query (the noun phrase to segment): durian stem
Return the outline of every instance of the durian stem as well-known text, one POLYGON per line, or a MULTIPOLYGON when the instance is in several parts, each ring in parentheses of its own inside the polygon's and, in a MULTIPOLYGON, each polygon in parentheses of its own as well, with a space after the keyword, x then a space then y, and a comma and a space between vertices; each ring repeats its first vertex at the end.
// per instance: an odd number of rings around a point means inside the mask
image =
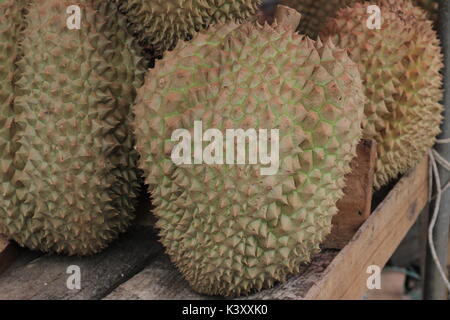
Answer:
POLYGON ((284 6, 279 5, 275 13, 275 18, 277 25, 277 26, 281 27, 290 28, 294 30, 297 28, 300 22, 301 18, 301 14, 297 11, 294 9, 284 6))
POLYGON ((294 9, 290 8, 286 6, 278 5, 278 1, 270 0, 264 0, 261 5, 260 10, 258 14, 258 20, 259 24, 263 25, 266 23, 273 25, 275 21, 277 27, 289 28, 295 30, 298 26, 300 22, 301 16, 299 12, 294 9))

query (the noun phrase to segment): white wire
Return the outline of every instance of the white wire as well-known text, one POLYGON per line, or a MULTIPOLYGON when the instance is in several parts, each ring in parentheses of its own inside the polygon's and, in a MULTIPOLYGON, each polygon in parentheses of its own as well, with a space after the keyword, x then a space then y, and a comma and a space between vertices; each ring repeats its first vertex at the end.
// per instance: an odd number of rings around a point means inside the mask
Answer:
MULTIPOLYGON (((437 194, 431 221, 428 230, 428 240, 432 256, 440 275, 444 282, 448 290, 450 291, 450 282, 447 277, 445 269, 442 265, 437 254, 433 236, 434 230, 437 220, 439 214, 440 204, 442 199, 442 195, 450 186, 450 181, 443 189, 442 187, 437 165, 438 163, 442 166, 447 170, 450 171, 450 162, 446 160, 435 150, 431 150, 429 153, 430 163, 430 173, 432 173, 430 186, 429 187, 431 193, 432 187, 433 176, 436 182, 437 194)), ((443 140, 438 140, 437 143, 439 144, 450 143, 450 139, 443 140)), ((430 199, 431 202, 431 196, 430 199)))

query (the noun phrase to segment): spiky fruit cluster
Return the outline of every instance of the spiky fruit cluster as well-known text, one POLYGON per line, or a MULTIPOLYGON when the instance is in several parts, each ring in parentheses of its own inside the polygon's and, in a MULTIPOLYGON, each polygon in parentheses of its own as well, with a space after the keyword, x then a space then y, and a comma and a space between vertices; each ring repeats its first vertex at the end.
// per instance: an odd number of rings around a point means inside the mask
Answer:
POLYGON ((231 21, 241 22, 248 18, 253 17, 261 0, 204 0, 200 1, 196 0, 115 0, 119 5, 122 11, 125 12, 129 20, 131 29, 138 35, 139 41, 142 47, 151 52, 156 56, 160 56, 167 50, 173 49, 179 40, 188 40, 198 31, 206 28, 215 23, 231 21))
MULTIPOLYGON (((233 296, 272 286, 277 281, 282 281, 319 250, 319 245, 330 231, 332 216, 337 212, 336 203, 343 195, 344 179, 362 132, 361 128, 364 99, 362 86, 357 66, 349 59, 345 50, 338 49, 330 41, 324 44, 305 38, 294 31, 295 26, 287 26, 281 17, 273 26, 249 23, 220 25, 197 35, 191 43, 181 43, 152 69, 138 93, 135 126, 137 148, 141 155, 140 166, 145 172, 146 180, 150 186, 162 242, 171 258, 195 290, 207 294, 233 296), (260 175, 261 165, 175 165, 170 156, 174 146, 171 136, 176 129, 185 128, 193 134, 194 121, 202 121, 204 129, 214 128, 224 133, 226 129, 279 129, 280 149, 278 174, 267 176, 260 175)), ((291 19, 295 11, 287 10, 286 21, 291 19)))
POLYGON ((297 10, 303 15, 297 30, 301 33, 315 39, 321 30, 325 25, 328 19, 335 16, 338 10, 345 7, 353 4, 356 0, 280 0, 280 4, 288 6, 297 10))
POLYGON ((440 102, 442 98, 441 86, 442 82, 440 71, 443 65, 438 37, 432 28, 432 22, 427 20, 425 12, 408 1, 381 0, 376 3, 381 7, 382 21, 381 30, 367 28, 368 15, 365 4, 356 4, 350 8, 341 10, 336 18, 328 24, 322 36, 331 36, 336 45, 348 49, 352 60, 358 63, 363 79, 367 100, 365 111, 368 121, 365 130, 365 135, 372 137, 378 142, 378 155, 375 185, 378 188, 417 164, 434 144, 436 135, 440 132, 439 126, 442 119, 441 114, 443 108, 440 102))
MULTIPOLYGON (((126 31, 125 17, 120 14, 116 6, 106 1, 86 0, 32 0, 27 8, 26 23, 20 39, 16 36, 1 36, 1 48, 15 47, 19 61, 8 61, 8 79, 13 78, 13 97, 6 98, 13 110, 14 135, 11 139, 19 145, 14 155, 14 164, 17 169, 13 177, 6 175, 14 185, 15 199, 13 203, 3 202, 0 214, 0 231, 20 244, 35 249, 53 252, 83 255, 100 251, 121 232, 125 230, 133 217, 135 199, 139 184, 135 169, 137 157, 130 127, 132 113, 130 107, 136 95, 136 87, 141 85, 143 78, 142 60, 135 51, 132 38, 126 31), (67 8, 73 5, 80 6, 82 17, 80 30, 70 30, 67 26, 67 8), (20 46, 11 44, 13 38, 20 46)), ((16 1, 7 1, 11 14, 6 15, 8 23, 2 18, 2 34, 16 34, 20 27, 15 27, 20 18, 16 1)), ((2 50, 1 55, 9 56, 16 51, 2 50)), ((10 163, 10 156, 5 158, 1 154, 3 163, 10 163)), ((12 121, 10 117, 5 127, 10 127, 12 121)))

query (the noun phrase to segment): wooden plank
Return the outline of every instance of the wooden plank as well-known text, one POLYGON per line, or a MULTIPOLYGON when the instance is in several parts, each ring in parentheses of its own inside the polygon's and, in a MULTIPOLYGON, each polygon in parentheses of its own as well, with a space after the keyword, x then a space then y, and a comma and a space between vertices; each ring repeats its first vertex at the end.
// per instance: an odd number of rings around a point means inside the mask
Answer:
POLYGON ((321 280, 314 284, 305 297, 305 299, 357 299, 362 296, 367 289, 366 284, 368 276, 366 271, 369 266, 374 265, 383 268, 386 263, 428 202, 428 160, 426 159, 415 169, 406 174, 360 229, 349 244, 344 248, 328 267, 321 280))
POLYGON ((333 260, 338 255, 339 251, 331 249, 326 249, 313 257, 311 263, 303 268, 299 274, 290 277, 287 282, 278 285, 273 288, 257 293, 247 297, 241 297, 240 300, 299 300, 306 295, 313 286, 321 279, 323 274, 333 260))
POLYGON ((12 242, 7 240, 4 236, 0 235, 0 275, 11 266, 19 254, 19 248, 16 244, 12 242))
POLYGON ((153 229, 138 226, 134 228, 115 242, 105 251, 97 255, 83 258, 52 255, 46 255, 27 264, 15 268, 11 268, 0 277, 0 300, 9 300, 13 299, 26 300, 32 299, 45 300, 86 299, 98 299, 104 297, 119 285, 130 278, 143 269, 150 259, 162 251, 162 247, 157 242, 153 229), (72 290, 67 287, 68 276, 72 275, 67 273, 69 266, 79 266, 81 273, 81 290, 72 290))
MULTIPOLYGON (((173 299, 180 300, 208 300, 221 299, 218 297, 214 297, 201 295, 193 291, 189 286, 187 282, 173 265, 165 254, 161 254, 153 261, 140 273, 121 285, 105 298, 107 300, 169 300, 173 299)), ((320 276, 337 254, 337 250, 325 250, 313 258, 311 264, 305 266, 299 274, 291 277, 289 281, 274 288, 253 295, 242 299, 263 299, 269 297, 275 300, 278 295, 284 291, 285 286, 290 286, 295 283, 296 289, 295 295, 287 296, 283 296, 284 299, 297 299, 299 294, 305 294, 308 290, 320 276)))
POLYGON ((376 144, 375 140, 363 139, 357 148, 357 156, 351 163, 352 172, 346 176, 346 186, 344 190, 344 196, 337 204, 339 211, 337 215, 333 218, 333 224, 332 231, 322 246, 323 248, 342 249, 350 241, 361 226, 369 217, 371 213, 373 184, 374 175, 376 160, 376 144))
POLYGON ((191 289, 186 281, 171 262, 166 254, 161 254, 153 261, 141 272, 128 281, 121 285, 105 298, 107 300, 160 300, 183 299, 196 300, 211 299, 210 297, 206 297, 196 293, 191 289))

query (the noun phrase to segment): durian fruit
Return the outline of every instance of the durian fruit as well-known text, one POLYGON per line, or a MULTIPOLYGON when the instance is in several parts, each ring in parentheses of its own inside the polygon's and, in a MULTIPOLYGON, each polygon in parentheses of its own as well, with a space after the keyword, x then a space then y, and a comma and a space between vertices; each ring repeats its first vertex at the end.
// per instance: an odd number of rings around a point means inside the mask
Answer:
POLYGON ((33 0, 29 7, 20 47, 22 57, 14 70, 15 76, 14 120, 16 124, 15 140, 20 145, 13 158, 17 169, 12 179, 16 190, 16 209, 0 213, 0 232, 29 248, 73 255, 85 255, 99 252, 128 227, 134 215, 134 206, 139 186, 136 170, 137 155, 130 126, 132 114, 130 108, 136 95, 136 87, 141 85, 144 73, 141 58, 135 48, 132 36, 127 33, 125 17, 120 14, 116 6, 108 1, 80 0, 33 0), (81 9, 81 25, 79 29, 68 29, 68 8, 75 5, 81 9))
MULTIPOLYGON (((335 18, 337 13, 340 9, 354 5, 357 2, 362 2, 366 1, 367 4, 371 4, 377 1, 367 0, 291 0, 280 0, 280 4, 286 5, 299 11, 302 15, 301 21, 298 27, 298 31, 303 34, 305 34, 314 39, 315 39, 325 26, 330 18, 335 18)), ((420 6, 427 11, 433 21, 437 21, 438 9, 438 2, 434 0, 412 0, 416 5, 420 6)))
MULTIPOLYGON (((336 203, 343 195, 344 180, 362 133, 364 95, 357 66, 349 59, 345 50, 337 48, 330 42, 316 42, 294 32, 299 20, 296 11, 279 6, 276 23, 261 25, 250 22, 240 25, 232 23, 218 25, 198 34, 190 43, 181 43, 148 73, 144 86, 139 90, 135 111, 135 128, 141 168, 150 187, 161 239, 171 259, 196 291, 212 295, 235 296, 270 287, 277 281, 283 281, 290 274, 298 271, 301 264, 309 261, 331 229, 331 218, 337 212, 336 203), (213 153, 219 157, 210 164, 174 164, 171 155, 177 143, 172 140, 172 134, 178 129, 186 129, 193 135, 196 120, 202 122, 203 130, 216 129, 225 136, 227 129, 258 130, 279 130, 279 141, 272 136, 273 143, 279 142, 279 171, 272 175, 263 175, 260 169, 268 166, 261 164, 232 165, 230 160, 222 164, 220 147, 213 153)), ((236 141, 228 139, 235 151, 239 152, 236 141)), ((209 143, 203 142, 202 146, 207 151, 209 143)), ((270 149, 276 154, 276 145, 270 149)), ((227 155, 234 155, 230 148, 227 155)))
POLYGON ((15 128, 14 117, 14 101, 15 97, 16 65, 21 56, 20 53, 20 48, 21 33, 24 27, 24 17, 26 10, 27 1, 21 0, 8 0, 0 2, 0 16, 2 17, 0 23, 0 126, 0 225, 4 217, 11 216, 16 208, 16 199, 15 188, 12 180, 16 170, 14 163, 14 154, 18 147, 17 143, 14 139, 15 128))
POLYGON ((436 0, 413 0, 414 4, 421 7, 427 11, 431 20, 437 23, 438 17, 439 2, 436 0))
POLYGON ((356 4, 352 7, 339 11, 337 18, 330 21, 323 33, 323 37, 330 36, 337 46, 348 49, 351 59, 358 63, 365 87, 365 92, 368 99, 365 108, 367 122, 364 132, 366 136, 374 138, 378 143, 377 171, 375 177, 375 187, 379 188, 417 164, 434 144, 436 135, 440 133, 441 113, 443 108, 440 102, 443 96, 441 88, 442 78, 440 71, 443 66, 440 46, 438 38, 423 10, 412 5, 411 1, 399 0, 382 0, 374 2, 380 6, 382 21, 381 29, 368 29, 367 24, 368 15, 365 4, 356 4))
POLYGON ((351 5, 354 4, 355 0, 280 0, 280 4, 288 6, 297 10, 302 14, 302 18, 298 27, 298 31, 314 39, 316 38, 321 30, 325 25, 328 19, 335 16, 338 10, 351 5))
POLYGON ((261 0, 204 0, 200 1, 196 0, 115 0, 121 9, 128 17, 131 29, 138 37, 141 46, 151 53, 154 56, 160 56, 167 50, 173 49, 179 40, 188 40, 198 31, 206 28, 215 23, 231 21, 241 22, 255 14, 261 0))

